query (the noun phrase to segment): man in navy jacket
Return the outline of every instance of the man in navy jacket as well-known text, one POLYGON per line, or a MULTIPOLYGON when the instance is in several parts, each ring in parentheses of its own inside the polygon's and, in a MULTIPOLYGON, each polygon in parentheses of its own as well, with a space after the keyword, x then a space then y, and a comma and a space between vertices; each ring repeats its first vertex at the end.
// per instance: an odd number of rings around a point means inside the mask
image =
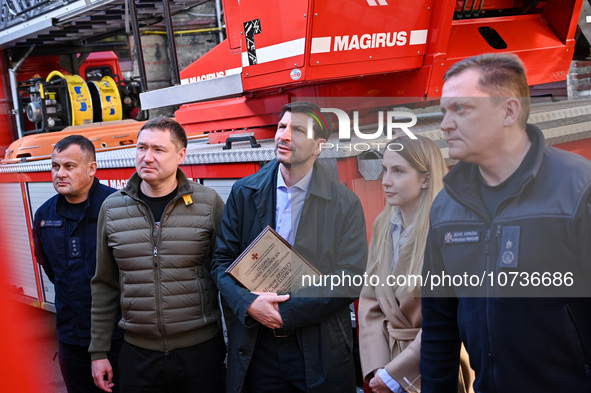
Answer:
MULTIPOLYGON (((102 185, 95 176, 97 166, 94 147, 91 141, 81 135, 71 135, 61 140, 55 145, 52 155, 52 178, 54 187, 58 193, 43 204, 35 213, 33 233, 35 256, 37 261, 43 268, 55 288, 56 324, 59 343, 59 363, 68 393, 101 392, 94 384, 90 369, 91 363, 88 348, 90 341, 90 318, 91 302, 90 281, 95 272, 96 259, 97 219, 102 203, 115 189, 102 185)), ((122 342, 122 332, 118 327, 114 333, 111 357, 116 365, 118 350, 122 342)))
POLYGON ((445 76, 441 104, 444 117, 440 127, 446 134, 450 157, 461 160, 444 179, 445 188, 437 197, 431 210, 431 225, 425 255, 423 277, 432 277, 423 289, 422 309, 423 315, 421 357, 422 393, 456 392, 460 342, 464 343, 476 374, 474 389, 478 393, 508 392, 590 392, 591 386, 591 162, 581 157, 546 145, 540 128, 527 123, 530 101, 524 66, 517 56, 508 54, 487 54, 464 60, 452 66, 445 76))

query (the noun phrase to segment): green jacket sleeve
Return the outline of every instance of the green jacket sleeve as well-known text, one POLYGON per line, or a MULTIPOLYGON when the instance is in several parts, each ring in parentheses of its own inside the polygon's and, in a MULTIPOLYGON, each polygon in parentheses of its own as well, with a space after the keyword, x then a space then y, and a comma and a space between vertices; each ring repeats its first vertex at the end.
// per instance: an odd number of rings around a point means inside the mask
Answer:
POLYGON ((95 275, 91 281, 92 304, 91 315, 91 341, 89 349, 92 360, 107 358, 107 353, 110 349, 112 336, 117 316, 118 306, 118 301, 120 294, 119 269, 113 256, 112 249, 108 243, 108 229, 109 221, 108 217, 109 213, 108 200, 106 200, 101 209, 98 220, 97 231, 97 253, 96 270, 95 275))

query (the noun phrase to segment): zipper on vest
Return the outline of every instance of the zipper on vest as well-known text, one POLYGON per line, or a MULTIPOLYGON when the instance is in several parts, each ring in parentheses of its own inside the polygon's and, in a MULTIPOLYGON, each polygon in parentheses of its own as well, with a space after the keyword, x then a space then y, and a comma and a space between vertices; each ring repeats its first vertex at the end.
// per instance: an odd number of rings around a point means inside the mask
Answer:
POLYGON ((160 333, 164 341, 164 350, 165 356, 169 354, 166 335, 162 321, 160 286, 160 270, 158 264, 158 248, 160 237, 160 225, 157 225, 152 212, 145 202, 138 198, 135 198, 130 195, 130 197, 146 207, 146 214, 148 217, 148 221, 151 222, 154 243, 153 254, 153 266, 155 278, 155 293, 157 325, 160 333))
POLYGON ((164 327, 162 320, 162 309, 161 288, 161 284, 160 269, 157 258, 158 254, 158 247, 160 239, 160 229, 158 225, 156 232, 155 246, 153 250, 154 260, 155 289, 157 321, 158 328, 164 342, 164 351, 165 355, 169 354, 166 335, 164 327))
MULTIPOLYGON (((181 197, 177 196, 170 201, 165 208, 159 224, 156 225, 155 242, 156 244, 153 251, 156 282, 155 284, 156 298, 157 325, 164 342, 164 351, 165 355, 169 355, 167 339, 162 320, 161 284, 160 273, 160 269, 157 262, 158 247, 161 236, 161 227, 168 217, 176 202, 181 197)), ((155 222, 153 217, 152 215, 153 222, 155 222)))

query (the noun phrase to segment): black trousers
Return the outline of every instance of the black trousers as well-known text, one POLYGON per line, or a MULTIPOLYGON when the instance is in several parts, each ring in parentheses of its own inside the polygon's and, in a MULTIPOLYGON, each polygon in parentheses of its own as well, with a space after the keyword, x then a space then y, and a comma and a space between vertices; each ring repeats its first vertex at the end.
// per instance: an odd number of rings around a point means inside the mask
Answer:
POLYGON ((170 351, 168 355, 162 352, 144 349, 125 342, 120 354, 120 369, 121 393, 217 393, 225 392, 225 367, 224 362, 226 351, 221 330, 214 338, 194 346, 170 351))
POLYGON ((293 333, 286 337, 275 337, 271 329, 261 327, 253 355, 247 373, 245 383, 246 391, 253 393, 298 393, 307 392, 304 357, 296 337, 293 333))
MULTIPOLYGON (((90 354, 88 352, 88 346, 83 346, 71 345, 60 341, 58 351, 60 368, 68 393, 104 393, 102 390, 95 386, 92 375, 90 354)), ((113 393, 119 393, 118 361, 120 348, 123 344, 123 339, 113 340, 111 350, 108 354, 108 358, 113 368, 115 385, 113 388, 113 393)))

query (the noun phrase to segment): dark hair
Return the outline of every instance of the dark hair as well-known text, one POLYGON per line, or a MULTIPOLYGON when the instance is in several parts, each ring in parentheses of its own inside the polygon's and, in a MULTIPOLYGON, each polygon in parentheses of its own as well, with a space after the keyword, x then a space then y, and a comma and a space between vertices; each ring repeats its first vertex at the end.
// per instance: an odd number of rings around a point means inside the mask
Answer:
POLYGON ((85 137, 81 135, 71 135, 62 139, 55 144, 53 151, 58 152, 58 153, 68 148, 72 145, 78 145, 83 153, 90 156, 91 161, 96 161, 96 157, 95 148, 93 144, 90 140, 85 137))
POLYGON ((330 137, 331 131, 329 122, 325 116, 321 113, 320 107, 313 103, 305 101, 297 101, 285 105, 282 110, 280 117, 281 119, 286 112, 297 113, 302 113, 312 117, 315 121, 313 123, 314 139, 318 139, 320 138, 327 139, 330 137))
POLYGON ((179 150, 187 147, 188 142, 185 130, 178 122, 172 119, 164 117, 157 117, 159 118, 152 119, 146 122, 140 129, 137 136, 139 139, 140 133, 145 129, 166 131, 170 131, 171 140, 177 147, 179 150))
POLYGON ((507 97, 515 97, 521 102, 521 112, 519 116, 519 122, 525 128, 530 111, 530 106, 531 100, 529 86, 527 82, 526 71, 525 66, 518 56, 510 53, 502 53, 496 54, 490 53, 467 58, 456 63, 446 72, 443 78, 445 81, 467 70, 474 69, 480 72, 477 88, 481 91, 486 93, 495 99, 501 99, 507 97))

